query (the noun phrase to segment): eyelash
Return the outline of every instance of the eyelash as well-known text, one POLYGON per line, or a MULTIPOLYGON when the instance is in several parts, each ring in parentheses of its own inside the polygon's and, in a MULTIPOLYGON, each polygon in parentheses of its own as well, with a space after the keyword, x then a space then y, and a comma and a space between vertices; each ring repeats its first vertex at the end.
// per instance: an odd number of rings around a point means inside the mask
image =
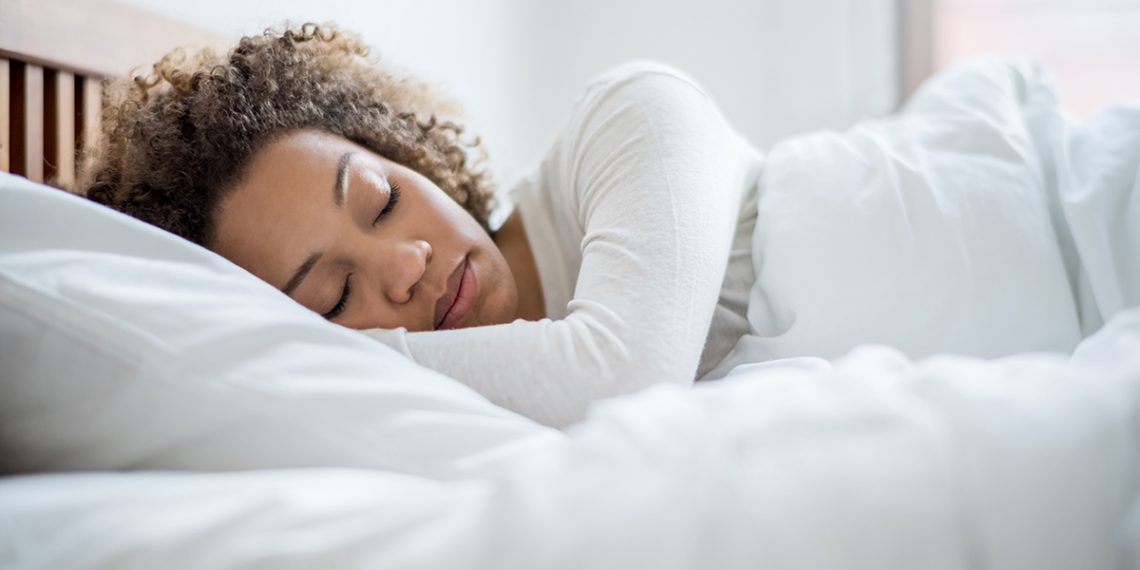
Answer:
MULTIPOLYGON (((349 274, 346 278, 342 294, 336 305, 329 311, 321 316, 326 319, 332 320, 341 314, 345 308, 351 289, 350 282, 352 274, 349 274)), ((373 227, 377 224, 393 210, 400 198, 400 187, 395 184, 391 184, 390 195, 388 202, 373 221, 373 227)))
POLYGON ((400 198, 400 188, 397 184, 392 184, 390 190, 390 196, 388 201, 384 208, 380 212, 373 222, 373 227, 393 210, 400 198))
POLYGON ((328 312, 322 315, 325 319, 331 320, 340 315, 343 311, 347 302, 350 292, 350 283, 352 274, 350 273, 346 278, 342 294, 337 304, 328 312))

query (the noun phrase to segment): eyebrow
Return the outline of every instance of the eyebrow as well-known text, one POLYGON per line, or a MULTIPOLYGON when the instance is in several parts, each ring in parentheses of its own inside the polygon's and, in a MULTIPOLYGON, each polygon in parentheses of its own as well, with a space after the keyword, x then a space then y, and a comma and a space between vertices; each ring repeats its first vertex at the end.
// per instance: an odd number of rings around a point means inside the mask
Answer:
POLYGON ((355 151, 348 151, 341 156, 338 163, 335 182, 333 190, 334 194, 334 204, 340 209, 345 201, 347 192, 346 177, 347 166, 351 157, 355 151))
POLYGON ((323 254, 319 252, 312 255, 303 262, 286 284, 281 290, 285 295, 290 295, 300 284, 303 279, 311 270, 323 254))
MULTIPOLYGON (((355 151, 348 151, 341 156, 338 162, 336 175, 333 190, 333 197, 334 203, 338 208, 342 207, 346 199, 347 190, 346 179, 346 172, 348 164, 355 151)), ((299 267, 281 290, 284 294, 289 295, 296 289, 322 256, 322 252, 317 252, 308 257, 299 267)))

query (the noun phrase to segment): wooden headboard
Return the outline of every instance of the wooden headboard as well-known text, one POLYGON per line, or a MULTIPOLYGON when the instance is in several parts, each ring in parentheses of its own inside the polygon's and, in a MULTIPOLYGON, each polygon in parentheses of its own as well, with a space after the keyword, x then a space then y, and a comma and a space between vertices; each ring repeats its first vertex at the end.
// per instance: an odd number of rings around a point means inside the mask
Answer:
POLYGON ((75 180, 76 160, 82 150, 96 144, 102 105, 102 81, 109 77, 126 75, 133 67, 149 65, 175 47, 197 48, 211 46, 224 49, 230 42, 228 37, 114 0, 3 0, 0 4, 0 169, 38 181, 67 187, 75 180))

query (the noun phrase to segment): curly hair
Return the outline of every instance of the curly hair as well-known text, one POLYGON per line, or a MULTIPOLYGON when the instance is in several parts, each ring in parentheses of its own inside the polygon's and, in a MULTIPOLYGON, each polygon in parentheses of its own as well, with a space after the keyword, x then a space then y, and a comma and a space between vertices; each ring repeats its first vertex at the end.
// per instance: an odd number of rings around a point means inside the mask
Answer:
POLYGON ((478 136, 468 143, 459 139, 465 127, 440 116, 458 113, 459 105, 417 80, 382 67, 359 37, 327 25, 305 24, 297 29, 286 23, 280 32, 270 28, 260 35, 244 37, 224 57, 209 48, 188 56, 184 50, 174 50, 154 65, 152 73, 111 80, 106 88, 100 143, 83 165, 74 191, 208 248, 214 239, 213 215, 228 191, 240 182, 253 155, 262 147, 292 130, 317 129, 341 136, 424 175, 460 204, 490 233, 488 217, 493 206, 494 187, 489 173, 478 166, 487 156, 478 136), (480 151, 474 162, 467 153, 480 151))

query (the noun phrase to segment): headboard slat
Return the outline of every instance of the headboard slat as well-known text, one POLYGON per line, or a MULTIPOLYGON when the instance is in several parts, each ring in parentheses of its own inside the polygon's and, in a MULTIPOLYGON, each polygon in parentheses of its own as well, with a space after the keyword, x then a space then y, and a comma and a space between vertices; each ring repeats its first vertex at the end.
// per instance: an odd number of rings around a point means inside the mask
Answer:
POLYGON ((80 133, 78 143, 84 156, 93 151, 99 139, 102 117, 102 86, 99 80, 91 77, 83 77, 81 81, 76 81, 80 94, 77 103, 78 114, 77 119, 77 131, 80 133))
POLYGON ((6 58, 0 58, 0 171, 10 171, 10 127, 9 110, 11 106, 10 95, 9 62, 6 58))
POLYGON ((12 61, 9 68, 10 74, 11 114, 11 171, 36 182, 43 182, 43 102, 43 67, 34 64, 12 61))
POLYGON ((44 177, 63 187, 69 187, 73 184, 75 176, 75 121, 74 74, 64 71, 48 70, 45 74, 44 157, 44 177))

